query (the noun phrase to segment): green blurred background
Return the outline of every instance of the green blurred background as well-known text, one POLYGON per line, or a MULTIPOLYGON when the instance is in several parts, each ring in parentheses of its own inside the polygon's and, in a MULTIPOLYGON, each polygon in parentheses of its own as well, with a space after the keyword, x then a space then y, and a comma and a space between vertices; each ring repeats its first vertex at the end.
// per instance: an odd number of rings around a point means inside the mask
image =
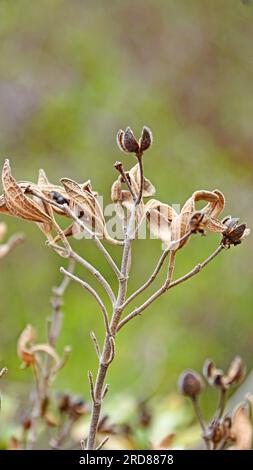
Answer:
MULTIPOLYGON (((130 125, 138 135, 143 124, 149 125, 154 135, 154 145, 145 157, 145 172, 157 189, 156 197, 167 203, 181 204, 197 189, 222 189, 227 199, 225 215, 239 216, 253 226, 252 196, 253 166, 253 3, 239 0, 139 0, 131 1, 45 0, 41 2, 0 0, 0 138, 1 164, 7 155, 11 160, 13 173, 18 180, 36 180, 39 167, 45 169, 51 181, 57 182, 63 175, 81 181, 91 178, 94 187, 110 203, 110 187, 116 176, 113 163, 121 157, 128 169, 133 163, 130 157, 121 155, 115 143, 116 130, 130 125)), ((235 354, 240 354, 251 369, 253 360, 252 289, 252 242, 250 237, 245 243, 224 253, 204 271, 186 284, 168 293, 122 331, 118 337, 117 358, 110 370, 111 400, 118 392, 138 396, 163 395, 175 390, 178 375, 185 367, 200 368, 206 357, 212 357, 222 366, 226 366, 235 354)), ((9 234, 22 230, 26 235, 26 242, 0 262, 0 364, 9 368, 8 379, 10 383, 30 382, 30 370, 20 370, 16 350, 17 337, 28 322, 36 326, 40 342, 45 339, 45 320, 50 314, 51 287, 60 282, 59 267, 66 262, 45 246, 44 237, 35 225, 2 216, 1 220, 8 222, 9 234)), ((64 310, 65 316, 59 351, 67 344, 73 345, 73 352, 67 365, 60 374, 55 387, 88 395, 86 373, 89 368, 95 371, 96 359, 89 335, 91 328, 101 339, 103 331, 100 314, 94 301, 79 286, 72 284, 66 295, 64 310)), ((152 270, 161 252, 159 241, 137 241, 134 250, 130 291, 142 284, 152 270)), ((210 233, 207 237, 195 237, 178 256, 176 275, 181 275, 212 252, 219 240, 210 233)), ((111 272, 90 241, 75 241, 74 246, 111 280, 111 272)), ((120 260, 120 248, 109 248, 116 258, 120 260)), ((95 285, 88 273, 78 269, 81 275, 95 285)))

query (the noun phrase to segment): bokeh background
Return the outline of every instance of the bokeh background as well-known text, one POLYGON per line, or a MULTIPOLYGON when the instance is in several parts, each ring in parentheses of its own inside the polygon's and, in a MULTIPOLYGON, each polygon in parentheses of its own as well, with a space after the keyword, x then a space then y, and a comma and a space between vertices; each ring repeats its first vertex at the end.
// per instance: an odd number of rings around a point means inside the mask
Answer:
MULTIPOLYGON (((234 0, 137 0, 133 1, 45 0, 41 2, 0 0, 0 141, 1 163, 8 155, 16 179, 36 181, 38 169, 44 168, 52 182, 66 175, 81 182, 91 178, 94 187, 110 203, 110 187, 116 176, 113 164, 118 158, 125 158, 124 163, 129 168, 133 163, 130 157, 121 155, 115 143, 116 130, 129 125, 139 134, 143 124, 149 125, 154 135, 154 145, 145 157, 145 172, 157 189, 156 197, 165 202, 181 204, 197 189, 221 189, 226 195, 227 203, 224 215, 233 214, 253 227, 252 197, 253 193, 253 55, 253 5, 250 1, 234 0)), ((225 368, 235 354, 240 354, 251 370, 253 360, 252 287, 252 241, 250 237, 242 246, 233 248, 224 253, 204 271, 186 284, 170 292, 150 307, 141 318, 134 320, 118 337, 117 360, 112 365, 109 378, 111 388, 109 401, 118 400, 117 395, 143 397, 162 396, 175 391, 178 374, 187 367, 200 369, 205 358, 210 356, 225 368)), ((26 234, 26 241, 0 263, 0 364, 9 367, 8 382, 17 390, 21 383, 30 383, 30 370, 20 370, 20 362, 16 355, 16 340, 27 322, 35 325, 41 342, 45 337, 45 320, 50 314, 51 287, 60 282, 59 267, 65 262, 45 246, 44 237, 35 225, 2 216, 0 220, 8 222, 10 234, 20 230, 26 234)), ((102 335, 101 319, 94 301, 80 288, 73 283, 66 294, 64 309, 65 316, 59 351, 67 343, 73 347, 71 358, 55 384, 56 389, 66 389, 88 397, 86 370, 96 368, 96 357, 88 334, 91 329, 102 335)), ((156 264, 161 248, 159 241, 144 240, 135 244, 130 291, 141 285, 156 264)), ((206 237, 195 237, 178 256, 176 275, 183 274, 212 251, 218 243, 217 237, 210 234, 206 237)), ((91 242, 74 242, 75 247, 111 279, 111 272, 91 242)), ((108 247, 119 262, 121 249, 108 247)), ((77 270, 83 277, 94 283, 87 273, 77 270)))

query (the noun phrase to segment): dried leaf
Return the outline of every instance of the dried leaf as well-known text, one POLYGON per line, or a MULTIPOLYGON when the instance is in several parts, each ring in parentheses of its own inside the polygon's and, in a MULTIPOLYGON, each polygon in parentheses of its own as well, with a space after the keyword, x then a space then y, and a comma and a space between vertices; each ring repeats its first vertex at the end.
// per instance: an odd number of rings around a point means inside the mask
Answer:
POLYGON ((157 200, 151 199, 145 206, 145 213, 148 219, 149 223, 150 231, 154 237, 158 238, 162 241, 168 245, 170 245, 171 241, 171 225, 173 218, 177 217, 177 213, 171 206, 164 204, 157 200))
MULTIPOLYGON (((136 196, 138 195, 140 188, 141 181, 139 164, 137 164, 133 167, 132 167, 128 173, 131 185, 134 192, 136 196)), ((142 196, 145 197, 149 197, 154 195, 156 191, 155 188, 152 183, 148 179, 144 177, 144 186, 142 196)))
POLYGON ((5 198, 3 193, 1 196, 0 194, 0 212, 2 213, 9 214, 9 211, 6 205, 6 203, 5 198))
MULTIPOLYGON (((116 240, 112 239, 109 235, 107 231, 104 217, 103 212, 95 195, 96 193, 92 190, 91 186, 90 181, 84 184, 81 189, 79 184, 72 180, 67 178, 62 178, 61 181, 70 199, 70 208, 77 212, 77 216, 89 227, 93 234, 97 235, 99 237, 104 238, 113 244, 122 244, 116 240)), ((77 224, 74 224, 73 228, 74 230, 83 231, 77 224)))
POLYGON ((50 218, 36 203, 25 196, 22 190, 14 178, 12 177, 9 162, 9 160, 6 160, 3 167, 2 178, 6 206, 8 210, 10 215, 18 217, 25 220, 37 222, 49 222, 50 218))
POLYGON ((57 364, 60 362, 60 358, 54 349, 50 345, 45 343, 35 345, 31 344, 36 340, 36 334, 35 330, 31 325, 27 325, 27 326, 21 334, 18 340, 17 349, 18 356, 20 357, 25 365, 28 366, 36 362, 36 354, 41 352, 45 353, 51 357, 57 364))
POLYGON ((214 190, 213 193, 214 194, 217 196, 217 199, 212 201, 206 206, 205 211, 209 216, 213 218, 217 218, 223 210, 225 206, 225 198, 222 192, 218 190, 214 190))
POLYGON ((33 342, 36 338, 36 334, 35 330, 31 325, 27 325, 26 327, 21 334, 18 340, 17 347, 17 353, 25 365, 29 365, 34 363, 35 359, 34 355, 30 350, 29 344, 33 342))
MULTIPOLYGON (((41 199, 35 196, 33 198, 43 211, 50 217, 50 221, 45 223, 38 223, 37 225, 47 238, 47 239, 52 241, 53 239, 52 235, 51 234, 53 227, 53 222, 54 218, 52 206, 41 199)), ((38 182, 38 189, 37 192, 41 192, 39 190, 45 186, 49 184, 49 182, 45 173, 43 169, 39 169, 38 182)))
POLYGON ((253 431, 252 424, 250 420, 244 404, 241 404, 236 410, 232 418, 231 439, 235 440, 235 444, 227 449, 229 450, 250 450, 252 447, 253 431))
POLYGON ((82 190, 79 184, 74 181, 67 178, 62 178, 61 181, 66 191, 70 198, 70 207, 75 210, 77 208, 79 209, 79 213, 83 213, 82 218, 84 221, 90 228, 95 229, 95 233, 100 236, 103 236, 104 234, 105 223, 102 211, 95 197, 91 193, 86 190, 82 190))

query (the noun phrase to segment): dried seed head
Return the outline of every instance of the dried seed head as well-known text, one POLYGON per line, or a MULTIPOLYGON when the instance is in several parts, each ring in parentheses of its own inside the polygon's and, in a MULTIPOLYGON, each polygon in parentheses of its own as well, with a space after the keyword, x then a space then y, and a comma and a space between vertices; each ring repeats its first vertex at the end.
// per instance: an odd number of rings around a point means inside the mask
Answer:
POLYGON ((224 374, 223 370, 216 368, 215 363, 211 360, 207 359, 204 364, 203 369, 203 374, 207 380, 210 385, 221 386, 222 386, 222 380, 224 376, 224 374))
POLYGON ((132 153, 136 154, 137 158, 140 158, 145 151, 152 145, 153 138, 151 130, 145 125, 142 129, 142 133, 140 138, 138 142, 131 128, 128 126, 124 132, 121 128, 118 132, 117 137, 117 143, 119 147, 123 152, 132 153))
POLYGON ((140 139, 139 142, 140 152, 143 152, 147 150, 152 144, 153 140, 153 136, 151 130, 146 126, 144 126, 142 130, 142 134, 140 139))
POLYGON ((245 224, 239 224, 239 219, 237 218, 233 218, 229 216, 222 221, 225 226, 227 226, 227 229, 223 231, 223 244, 228 247, 231 245, 231 244, 235 246, 241 244, 241 243, 250 233, 250 229, 246 227, 248 226, 245 224))
POLYGON ((180 376, 178 382, 178 388, 180 393, 184 395, 188 396, 193 399, 197 397, 196 396, 200 394, 204 386, 204 383, 202 377, 196 371, 189 369, 183 372, 180 376))
POLYGON ((214 419, 208 426, 203 436, 214 444, 217 444, 222 441, 225 443, 229 438, 230 440, 230 432, 232 421, 231 423, 231 418, 227 416, 222 419, 216 420, 218 419, 214 419))
POLYGON ((60 412, 65 412, 69 409, 70 403, 70 399, 71 399, 69 394, 65 393, 59 393, 57 396, 57 405, 60 412))
POLYGON ((87 404, 84 400, 77 397, 71 397, 71 398, 69 406, 69 413, 73 419, 77 420, 80 417, 84 415, 88 412, 88 408, 87 404))

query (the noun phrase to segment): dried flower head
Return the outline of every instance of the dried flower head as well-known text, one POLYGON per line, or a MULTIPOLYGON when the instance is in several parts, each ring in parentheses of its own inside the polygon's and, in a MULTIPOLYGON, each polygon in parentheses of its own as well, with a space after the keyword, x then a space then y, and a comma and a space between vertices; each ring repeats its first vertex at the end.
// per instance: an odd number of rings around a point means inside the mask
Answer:
POLYGON ((189 397, 193 399, 197 397, 200 394, 204 387, 204 383, 202 378, 199 373, 191 369, 186 369, 180 376, 178 382, 178 388, 180 393, 189 397))
POLYGON ((222 223, 226 226, 226 228, 223 232, 223 244, 229 248, 231 244, 235 246, 241 244, 241 243, 250 233, 250 229, 246 227, 248 226, 245 224, 239 224, 239 219, 237 218, 233 218, 229 216, 224 219, 223 219, 222 223))
POLYGON ((238 355, 232 361, 230 365, 226 374, 222 370, 217 368, 212 360, 206 360, 204 364, 203 373, 207 380, 210 385, 220 387, 225 390, 229 388, 230 386, 239 384, 243 380, 245 376, 246 370, 245 366, 242 360, 238 355))
POLYGON ((138 156, 141 156, 152 144, 153 139, 151 130, 147 126, 143 126, 141 136, 138 142, 131 128, 128 126, 124 132, 121 128, 118 132, 117 137, 117 142, 120 149, 124 152, 129 153, 133 153, 138 156))

